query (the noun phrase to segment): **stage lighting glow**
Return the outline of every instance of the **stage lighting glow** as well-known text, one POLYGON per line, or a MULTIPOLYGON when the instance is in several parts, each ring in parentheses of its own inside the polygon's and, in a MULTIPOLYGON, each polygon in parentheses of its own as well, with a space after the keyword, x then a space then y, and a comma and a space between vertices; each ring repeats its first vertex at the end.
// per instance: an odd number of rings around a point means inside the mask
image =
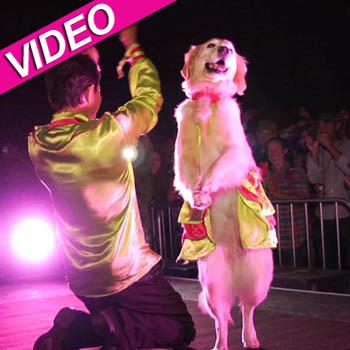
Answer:
POLYGON ((55 237, 53 229, 48 223, 40 219, 32 218, 28 218, 19 223, 13 232, 12 237, 12 247, 15 253, 21 258, 27 261, 34 262, 40 262, 49 256, 55 245, 55 237))
POLYGON ((133 161, 137 158, 137 150, 135 146, 129 145, 124 148, 122 153, 124 158, 128 160, 133 161))

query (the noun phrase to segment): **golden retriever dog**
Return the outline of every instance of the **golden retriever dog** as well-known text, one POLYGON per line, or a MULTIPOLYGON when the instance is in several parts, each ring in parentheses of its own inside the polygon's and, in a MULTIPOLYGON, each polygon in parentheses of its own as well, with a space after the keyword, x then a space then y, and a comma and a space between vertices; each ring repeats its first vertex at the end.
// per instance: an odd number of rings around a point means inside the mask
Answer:
POLYGON ((216 338, 214 349, 228 350, 228 325, 232 321, 231 310, 238 297, 242 314, 242 341, 244 347, 255 349, 260 348, 253 320, 254 309, 266 298, 273 277, 273 263, 271 248, 247 249, 242 246, 237 210, 237 191, 242 182, 248 176, 250 169, 257 169, 241 123, 240 110, 239 106, 234 98, 235 94, 242 95, 246 87, 245 77, 247 70, 245 59, 237 53, 232 43, 228 40, 212 39, 201 45, 191 47, 185 58, 185 64, 181 72, 184 79, 183 88, 188 98, 177 107, 175 115, 178 123, 178 132, 175 145, 175 175, 174 186, 190 206, 199 210, 210 208, 211 234, 215 243, 215 249, 205 256, 198 259, 199 280, 203 289, 199 297, 199 305, 215 320, 216 338))

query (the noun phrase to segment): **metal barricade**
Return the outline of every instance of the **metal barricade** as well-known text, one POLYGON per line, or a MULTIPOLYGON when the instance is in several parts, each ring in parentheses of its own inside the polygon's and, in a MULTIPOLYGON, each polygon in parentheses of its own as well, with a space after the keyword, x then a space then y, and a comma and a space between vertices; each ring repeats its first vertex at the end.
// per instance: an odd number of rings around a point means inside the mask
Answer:
POLYGON ((182 229, 181 224, 178 223, 177 220, 181 206, 181 204, 176 204, 171 206, 161 207, 151 206, 150 208, 152 227, 153 242, 155 242, 153 249, 161 255, 165 263, 174 263, 181 249, 181 243, 182 229))
MULTIPOLYGON (((336 267, 339 271, 343 269, 342 262, 342 251, 347 250, 350 255, 350 247, 342 247, 341 242, 339 210, 339 205, 345 208, 350 213, 350 202, 340 198, 323 198, 321 199, 306 199, 284 200, 273 200, 272 202, 276 210, 277 222, 277 235, 280 242, 280 230, 281 226, 280 219, 280 212, 282 207, 288 207, 290 218, 290 232, 292 240, 293 267, 297 268, 296 254, 295 237, 294 212, 295 206, 303 207, 306 240, 307 262, 307 266, 300 266, 310 269, 316 267, 326 270, 328 266, 326 257, 328 253, 336 254, 337 262, 336 267), (330 252, 331 247, 326 247, 325 236, 325 221, 334 222, 336 247, 336 252, 330 252), (333 212, 332 218, 324 218, 324 208, 328 209, 328 213, 333 212), (319 260, 318 264, 313 261, 313 254, 318 255, 319 260), (320 246, 320 252, 315 252, 315 245, 320 246), (314 226, 310 233, 310 222, 314 222, 314 226), (313 210, 309 210, 311 206, 313 210)), ((280 244, 278 246, 278 264, 282 266, 282 261, 283 251, 280 244)), ((350 236, 350 226, 348 229, 350 236)))
MULTIPOLYGON (((280 231, 285 222, 281 221, 281 210, 287 207, 289 211, 289 221, 287 231, 290 232, 292 243, 292 266, 294 269, 299 268, 311 269, 315 267, 324 270, 328 269, 327 254, 330 248, 326 246, 325 237, 326 236, 325 227, 324 209, 327 208, 328 212, 330 207, 334 207, 334 224, 336 235, 336 251, 337 263, 335 268, 340 271, 343 269, 342 251, 346 248, 349 256, 350 252, 350 247, 342 247, 339 211, 339 206, 344 207, 350 211, 350 202, 340 198, 326 198, 322 199, 306 199, 284 200, 273 200, 272 202, 276 210, 277 234, 280 242, 280 231), (294 213, 296 208, 303 208, 305 229, 306 253, 306 264, 301 266, 297 264, 296 243, 295 217, 294 213), (320 252, 316 252, 315 245, 320 248, 320 252), (319 261, 314 261, 316 256, 319 261)), ((153 239, 156 243, 153 248, 161 254, 166 263, 171 263, 175 262, 181 248, 181 241, 182 229, 177 220, 181 204, 159 208, 151 207, 153 239)), ((285 253, 280 244, 277 246, 277 257, 274 264, 283 265, 283 257, 285 253)), ((350 226, 347 233, 350 237, 350 226)), ((282 229, 286 230, 285 225, 282 229)))

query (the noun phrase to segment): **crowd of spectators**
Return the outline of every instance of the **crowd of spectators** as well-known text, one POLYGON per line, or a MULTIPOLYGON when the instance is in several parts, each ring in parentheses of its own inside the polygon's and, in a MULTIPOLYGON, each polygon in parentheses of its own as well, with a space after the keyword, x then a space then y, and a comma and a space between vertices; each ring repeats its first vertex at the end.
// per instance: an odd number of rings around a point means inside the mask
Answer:
MULTIPOLYGON (((268 119, 260 120, 257 124, 255 135, 255 142, 252 143, 253 151, 257 164, 263 169, 263 179, 266 190, 270 198, 275 201, 282 200, 305 199, 316 198, 321 200, 326 199, 337 198, 350 201, 349 177, 350 173, 350 162, 349 111, 344 108, 334 112, 323 112, 314 116, 304 107, 300 107, 296 122, 292 125, 284 128, 279 128, 278 122, 268 119)), ((350 214, 349 207, 341 202, 337 211, 334 203, 326 204, 322 205, 322 213, 319 205, 311 212, 307 222, 305 217, 304 205, 293 205, 293 216, 288 205, 279 205, 279 220, 278 227, 280 247, 282 251, 282 264, 291 265, 293 256, 291 248, 295 249, 296 265, 306 266, 306 222, 309 226, 313 265, 317 267, 323 267, 324 259, 326 269, 335 269, 339 267, 339 260, 343 269, 350 269, 350 214), (294 237, 292 239, 292 218, 293 224, 294 237), (340 256, 337 254, 339 245, 340 256)))

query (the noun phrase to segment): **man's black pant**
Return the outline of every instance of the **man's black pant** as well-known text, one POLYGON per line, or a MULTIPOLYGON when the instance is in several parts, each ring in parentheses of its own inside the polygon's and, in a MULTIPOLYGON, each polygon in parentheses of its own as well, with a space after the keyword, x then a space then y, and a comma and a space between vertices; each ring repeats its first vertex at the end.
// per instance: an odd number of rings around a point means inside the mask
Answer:
MULTIPOLYGON (((164 277, 162 273, 162 263, 158 263, 141 279, 126 289, 118 293, 108 296, 95 298, 78 296, 84 303, 91 314, 101 313, 105 316, 115 336, 115 341, 118 349, 127 350, 133 350, 145 348, 155 348, 160 347, 179 348, 192 342, 195 337, 195 329, 193 321, 181 297, 164 277)), ((83 347, 103 345, 105 340, 96 334, 93 328, 89 329, 91 323, 88 319, 91 315, 78 310, 79 316, 79 321, 73 323, 64 342, 65 348, 77 349, 83 347)))

